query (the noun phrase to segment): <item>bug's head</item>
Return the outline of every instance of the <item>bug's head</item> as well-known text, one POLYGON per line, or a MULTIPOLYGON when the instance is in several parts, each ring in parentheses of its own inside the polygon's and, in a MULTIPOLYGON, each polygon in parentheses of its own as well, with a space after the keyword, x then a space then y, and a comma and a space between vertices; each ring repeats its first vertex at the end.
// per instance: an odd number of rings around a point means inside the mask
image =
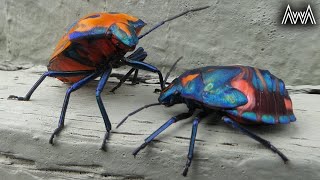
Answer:
POLYGON ((173 105, 181 102, 180 92, 181 86, 180 80, 177 78, 175 78, 166 88, 165 85, 166 83, 170 75, 170 74, 175 68, 177 64, 183 57, 181 57, 183 56, 179 57, 171 67, 167 74, 166 75, 165 79, 163 81, 163 87, 165 87, 161 92, 159 97, 158 99, 159 103, 160 103, 166 106, 171 106, 173 105))
POLYGON ((175 104, 181 103, 181 99, 179 89, 180 86, 179 79, 176 78, 166 88, 162 90, 158 99, 159 102, 166 106, 171 106, 175 104))
POLYGON ((126 51, 130 51, 135 49, 135 48, 138 43, 138 36, 141 30, 145 25, 145 23, 141 20, 137 20, 136 22, 130 21, 128 21, 128 23, 119 22, 115 23, 109 27, 109 30, 111 37, 112 42, 116 47, 126 51))

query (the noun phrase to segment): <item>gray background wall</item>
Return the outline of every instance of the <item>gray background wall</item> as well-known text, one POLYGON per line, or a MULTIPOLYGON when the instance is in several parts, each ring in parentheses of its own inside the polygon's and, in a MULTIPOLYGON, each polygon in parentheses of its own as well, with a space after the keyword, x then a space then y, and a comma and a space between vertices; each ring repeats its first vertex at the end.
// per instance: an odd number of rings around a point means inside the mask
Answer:
POLYGON ((267 69, 291 85, 306 84, 320 84, 320 67, 319 63, 320 51, 320 37, 319 30, 320 18, 319 14, 320 4, 317 0, 304 1, 291 0, 290 4, 294 5, 301 2, 310 3, 316 16, 317 26, 294 26, 288 27, 280 24, 286 2, 281 0, 241 0, 227 0, 223 1, 217 0, 203 0, 199 1, 189 0, 73 0, 56 0, 52 1, 46 0, 0 0, 0 68, 5 65, 16 66, 23 66, 33 64, 46 65, 55 45, 70 24, 87 13, 105 11, 124 12, 138 17, 148 23, 146 30, 161 20, 190 8, 211 5, 209 9, 200 12, 192 13, 168 24, 142 39, 140 43, 150 54, 146 61, 157 66, 164 71, 180 56, 184 56, 184 60, 179 65, 176 73, 180 73, 187 69, 209 65, 220 65, 239 64, 255 66, 260 68, 267 69))

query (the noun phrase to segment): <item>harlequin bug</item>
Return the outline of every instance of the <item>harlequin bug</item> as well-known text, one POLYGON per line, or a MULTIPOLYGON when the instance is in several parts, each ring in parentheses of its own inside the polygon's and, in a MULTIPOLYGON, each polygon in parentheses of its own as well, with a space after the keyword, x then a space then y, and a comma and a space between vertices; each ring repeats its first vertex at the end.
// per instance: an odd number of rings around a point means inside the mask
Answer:
MULTIPOLYGON (((101 149, 105 150, 106 139, 108 139, 111 128, 111 124, 100 95, 110 75, 112 68, 127 65, 133 67, 120 81, 120 82, 112 91, 119 87, 135 70, 141 69, 152 72, 158 73, 161 87, 163 90, 162 74, 157 68, 149 64, 142 62, 148 54, 140 47, 135 52, 125 58, 124 55, 128 52, 134 50, 139 40, 149 33, 167 22, 191 12, 202 10, 208 8, 209 6, 189 10, 167 19, 159 23, 143 34, 139 36, 141 29, 146 25, 143 21, 127 14, 115 13, 96 13, 88 15, 73 23, 66 33, 59 41, 50 59, 48 66, 48 71, 44 73, 24 97, 20 97, 12 95, 7 98, 28 101, 35 90, 47 76, 55 77, 64 82, 73 83, 66 93, 58 126, 53 133, 49 141, 50 144, 53 144, 53 138, 60 133, 64 126, 65 116, 69 100, 70 94, 96 78, 101 77, 96 90, 96 99, 105 124, 106 130, 101 149)), ((135 77, 138 74, 136 70, 135 77)))
POLYGON ((193 124, 187 162, 182 176, 186 176, 192 160, 198 124, 202 118, 211 113, 215 112, 221 115, 224 122, 239 130, 279 155, 285 163, 289 159, 268 141, 251 132, 239 124, 267 124, 271 125, 280 124, 286 124, 296 120, 295 116, 293 113, 292 102, 286 89, 283 81, 270 73, 269 71, 247 66, 212 66, 204 67, 187 71, 171 82, 166 88, 162 90, 158 99, 159 103, 150 104, 140 108, 126 116, 118 125, 117 128, 130 116, 140 111, 145 108, 157 105, 174 106, 172 105, 183 103, 187 105, 189 111, 173 117, 169 120, 153 133, 145 139, 145 142, 134 151, 132 155, 136 156, 139 151, 144 148, 158 135, 173 123, 191 117, 197 108, 201 110, 193 120, 193 124))

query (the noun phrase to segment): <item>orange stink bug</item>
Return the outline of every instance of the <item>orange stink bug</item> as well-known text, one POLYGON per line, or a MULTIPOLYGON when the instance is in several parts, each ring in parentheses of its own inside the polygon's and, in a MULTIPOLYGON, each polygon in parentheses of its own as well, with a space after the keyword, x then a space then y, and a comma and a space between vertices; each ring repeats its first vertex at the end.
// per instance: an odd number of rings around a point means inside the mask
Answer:
POLYGON ((75 91, 97 77, 101 77, 96 90, 96 99, 105 124, 106 130, 101 149, 105 150, 106 139, 108 139, 111 128, 111 124, 100 95, 111 73, 112 68, 119 67, 125 65, 133 67, 120 81, 120 82, 112 91, 118 88, 136 69, 135 79, 139 68, 140 69, 156 73, 158 73, 161 87, 162 90, 164 86, 161 72, 155 67, 149 64, 143 62, 147 55, 143 48, 139 48, 129 56, 125 57, 126 53, 135 49, 140 39, 165 23, 181 16, 187 13, 202 10, 208 8, 209 6, 189 10, 167 19, 159 23, 148 31, 141 35, 139 35, 142 29, 146 24, 141 20, 128 14, 118 13, 96 13, 88 15, 73 23, 66 33, 59 41, 50 59, 48 66, 48 71, 44 73, 24 97, 20 97, 13 95, 9 96, 8 99, 15 99, 24 101, 28 101, 35 90, 47 76, 55 77, 64 82, 73 83, 71 87, 67 90, 58 126, 53 133, 49 141, 53 145, 53 138, 60 133, 64 126, 65 116, 71 92, 75 91))

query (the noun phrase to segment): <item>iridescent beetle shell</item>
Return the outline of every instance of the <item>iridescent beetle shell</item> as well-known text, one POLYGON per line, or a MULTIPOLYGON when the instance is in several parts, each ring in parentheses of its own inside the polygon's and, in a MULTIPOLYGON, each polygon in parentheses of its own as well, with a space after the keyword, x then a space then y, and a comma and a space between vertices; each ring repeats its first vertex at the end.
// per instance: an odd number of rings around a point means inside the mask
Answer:
MULTIPOLYGON (((114 13, 93 13, 95 14, 90 14, 73 23, 68 29, 66 34, 60 39, 50 59, 48 66, 48 71, 70 71, 93 70, 100 66, 103 66, 109 62, 114 60, 118 60, 124 56, 124 54, 135 49, 135 47, 138 43, 138 36, 141 30, 146 25, 143 21, 135 17, 126 14, 114 13)), ((77 82, 84 76, 79 76, 77 77, 59 77, 57 78, 65 82, 77 82)))
POLYGON ((217 109, 224 112, 230 117, 239 123, 250 124, 286 124, 295 121, 296 119, 293 113, 292 102, 286 89, 283 81, 270 73, 269 71, 247 66, 238 66, 210 66, 191 70, 186 72, 177 78, 164 90, 162 92, 159 98, 159 102, 169 103, 175 96, 179 96, 185 99, 194 101, 210 109, 217 109))

